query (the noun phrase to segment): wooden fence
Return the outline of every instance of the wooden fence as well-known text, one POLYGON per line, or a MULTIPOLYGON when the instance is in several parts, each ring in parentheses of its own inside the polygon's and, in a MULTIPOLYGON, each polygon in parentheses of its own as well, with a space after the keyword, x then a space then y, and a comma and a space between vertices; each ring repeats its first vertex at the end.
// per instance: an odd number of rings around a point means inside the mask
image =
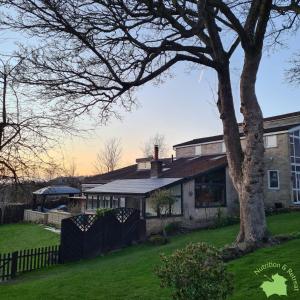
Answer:
POLYGON ((139 210, 130 208, 118 208, 107 212, 102 216, 89 215, 83 214, 62 220, 61 235, 61 258, 62 262, 76 261, 76 260, 95 257, 106 252, 124 247, 136 242, 142 241, 145 239, 146 231, 146 221, 141 219, 139 210))
POLYGON ((60 246, 50 246, 48 247, 44 247, 26 250, 16 251, 11 253, 5 254, 0 254, 0 281, 5 281, 16 277, 16 275, 25 272, 43 268, 60 263, 60 246))

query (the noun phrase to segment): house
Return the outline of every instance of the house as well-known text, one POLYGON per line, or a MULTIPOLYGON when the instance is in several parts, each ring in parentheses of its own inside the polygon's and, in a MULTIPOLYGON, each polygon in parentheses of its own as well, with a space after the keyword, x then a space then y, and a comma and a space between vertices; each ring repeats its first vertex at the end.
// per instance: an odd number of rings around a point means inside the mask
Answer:
MULTIPOLYGON (((159 159, 158 150, 156 146, 154 158, 142 158, 136 160, 136 164, 104 174, 86 178, 82 186, 83 191, 87 198, 86 209, 90 211, 104 207, 130 207, 139 209, 147 224, 147 232, 153 232, 159 230, 160 225, 157 214, 149 202, 150 194, 159 189, 169 189, 176 200, 168 218, 169 222, 177 221, 190 222, 206 222, 214 217, 219 213, 233 215, 238 213, 238 197, 229 176, 226 155, 226 150, 222 135, 205 137, 181 143, 173 146, 177 157, 159 159)), ((287 207, 300 204, 300 112, 287 114, 264 119, 265 163, 265 178, 264 191, 266 208, 287 207)), ((241 143, 244 148, 244 138, 241 130, 241 143)))

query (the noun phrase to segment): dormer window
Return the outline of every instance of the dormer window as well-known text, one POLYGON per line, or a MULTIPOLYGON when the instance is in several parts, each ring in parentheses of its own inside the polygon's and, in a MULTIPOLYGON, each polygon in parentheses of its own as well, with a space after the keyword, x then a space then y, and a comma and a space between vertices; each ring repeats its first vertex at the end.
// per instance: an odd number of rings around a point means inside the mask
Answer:
POLYGON ((140 170, 150 170, 151 168, 151 163, 150 161, 147 161, 143 162, 138 162, 137 169, 140 170))

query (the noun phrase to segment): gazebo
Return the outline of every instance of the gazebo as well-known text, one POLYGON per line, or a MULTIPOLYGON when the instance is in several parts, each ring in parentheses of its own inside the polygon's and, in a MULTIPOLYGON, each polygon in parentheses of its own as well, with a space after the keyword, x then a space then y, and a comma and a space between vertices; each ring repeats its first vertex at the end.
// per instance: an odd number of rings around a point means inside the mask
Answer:
POLYGON ((76 195, 80 196, 81 192, 79 189, 73 187, 67 186, 48 186, 33 192, 33 210, 36 210, 37 206, 37 199, 41 197, 41 210, 43 213, 45 203, 47 198, 47 196, 64 196, 73 197, 76 195))

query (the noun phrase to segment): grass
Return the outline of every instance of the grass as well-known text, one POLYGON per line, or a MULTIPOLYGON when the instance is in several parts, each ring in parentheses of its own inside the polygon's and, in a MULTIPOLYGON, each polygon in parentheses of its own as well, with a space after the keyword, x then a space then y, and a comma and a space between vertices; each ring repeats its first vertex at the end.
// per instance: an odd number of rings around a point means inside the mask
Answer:
MULTIPOLYGON (((147 300, 158 299, 170 299, 171 291, 166 289, 161 289, 157 278, 154 274, 154 269, 159 263, 159 253, 170 253, 175 249, 184 247, 189 242, 205 241, 220 247, 233 241, 238 231, 238 226, 229 226, 213 230, 204 230, 185 235, 174 237, 170 244, 158 247, 143 245, 134 246, 105 256, 70 264, 61 265, 19 276, 16 280, 0 285, 0 299, 8 300, 13 299, 31 300, 44 299, 98 299, 102 300, 133 299, 147 300)), ((256 277, 254 270, 260 265, 270 261, 291 265, 300 281, 300 240, 294 240, 276 247, 261 250, 229 263, 229 268, 234 274, 235 282, 235 294, 229 299, 267 299, 259 287, 262 278, 256 277)), ((300 213, 291 213, 268 217, 269 229, 275 234, 280 234, 299 231, 300 225, 300 213)), ((300 293, 297 297, 289 297, 284 299, 300 299, 300 293)), ((274 300, 281 298, 273 296, 268 299, 274 300)))
POLYGON ((41 225, 26 223, 21 223, 17 224, 0 225, 0 253, 6 253, 18 250, 28 249, 35 248, 44 246, 59 245, 59 235, 44 229, 41 225))

